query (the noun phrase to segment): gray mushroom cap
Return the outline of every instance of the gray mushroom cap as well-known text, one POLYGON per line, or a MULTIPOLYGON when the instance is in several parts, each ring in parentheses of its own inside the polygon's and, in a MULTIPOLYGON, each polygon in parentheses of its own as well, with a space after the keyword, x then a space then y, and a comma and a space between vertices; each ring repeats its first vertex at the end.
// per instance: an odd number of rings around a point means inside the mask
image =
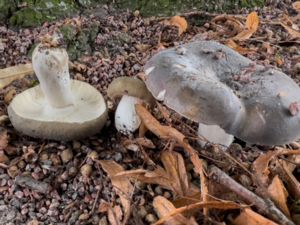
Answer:
POLYGON ((272 145, 288 143, 300 137, 300 114, 297 107, 300 102, 300 88, 292 79, 285 74, 277 70, 256 64, 228 47, 213 41, 197 41, 162 51, 152 57, 145 66, 146 82, 147 87, 156 99, 160 100, 169 107, 185 117, 197 122, 209 125, 218 125, 227 132, 249 143, 265 145, 272 145), (293 104, 296 108, 295 113, 291 113, 290 109, 293 104))

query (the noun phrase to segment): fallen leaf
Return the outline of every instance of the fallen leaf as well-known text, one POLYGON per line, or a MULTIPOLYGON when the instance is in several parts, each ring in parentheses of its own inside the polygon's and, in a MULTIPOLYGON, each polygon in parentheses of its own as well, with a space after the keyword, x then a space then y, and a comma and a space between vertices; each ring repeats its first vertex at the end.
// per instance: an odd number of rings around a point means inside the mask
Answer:
POLYGON ((288 208, 287 205, 287 200, 288 194, 283 184, 278 175, 276 175, 273 179, 272 183, 270 184, 268 188, 268 192, 271 198, 284 213, 289 217, 290 217, 290 213, 288 208))
POLYGON ((21 64, 3 69, 0 69, 0 89, 8 85, 15 80, 20 79, 27 75, 33 74, 33 70, 31 62, 27 64, 21 64))
POLYGON ((174 16, 167 22, 172 26, 177 26, 178 28, 179 35, 180 35, 186 31, 188 26, 188 24, 185 18, 178 16, 174 16))
POLYGON ((187 196, 197 192, 196 188, 191 186, 189 182, 183 158, 179 153, 171 151, 166 151, 162 153, 161 158, 164 168, 159 166, 153 171, 149 171, 141 169, 127 171, 118 173, 117 176, 120 177, 127 177, 131 179, 137 179, 143 182, 148 183, 157 184, 161 186, 166 189, 170 190, 178 196, 187 196))
POLYGON ((123 224, 127 224, 126 223, 130 215, 130 211, 131 207, 130 205, 131 199, 132 194, 134 189, 130 181, 127 177, 115 176, 117 174, 124 171, 123 167, 117 163, 111 160, 97 160, 98 164, 99 162, 103 169, 106 173, 107 173, 111 180, 113 186, 116 192, 119 196, 123 207, 124 209, 124 215, 123 224))
MULTIPOLYGON (((155 210, 159 217, 159 218, 163 218, 171 213, 176 210, 175 206, 168 200, 165 198, 161 196, 158 196, 154 198, 153 202, 153 206, 155 210)), ((191 224, 191 221, 179 213, 167 219, 166 219, 164 223, 167 225, 182 225, 191 224)))
POLYGON ((259 23, 259 18, 256 12, 252 12, 247 16, 246 25, 245 29, 239 33, 234 37, 233 38, 234 40, 238 40, 240 41, 249 39, 253 34, 257 31, 259 23))
POLYGON ((281 155, 289 155, 300 154, 300 150, 291 150, 280 148, 276 149, 278 150, 273 151, 269 151, 266 153, 258 157, 254 162, 252 166, 254 173, 254 178, 264 186, 267 187, 267 186, 269 179, 268 175, 270 174, 269 167, 268 169, 269 163, 273 158, 274 158, 281 155))
POLYGON ((279 224, 275 223, 272 221, 251 210, 252 209, 244 209, 239 216, 232 221, 233 224, 236 225, 277 225, 279 224))
POLYGON ((217 23, 221 22, 222 23, 223 23, 229 27, 231 32, 230 33, 234 34, 232 35, 239 33, 244 30, 244 26, 238 19, 233 16, 227 15, 218 15, 220 16, 216 16, 212 21, 212 22, 217 23))
POLYGON ((239 53, 243 55, 248 54, 252 52, 253 52, 255 51, 248 48, 245 48, 240 46, 235 42, 231 39, 229 39, 226 43, 226 45, 239 53))
POLYGON ((4 102, 7 104, 9 104, 13 98, 16 94, 16 90, 13 88, 11 89, 5 94, 4 98, 4 102))
POLYGON ((291 39, 295 39, 300 38, 300 32, 299 32, 291 27, 287 25, 282 22, 279 22, 280 25, 286 29, 289 34, 291 38, 291 39))
POLYGON ((111 204, 103 200, 102 200, 99 206, 98 211, 100 213, 105 213, 105 211, 108 215, 108 219, 111 225, 119 225, 121 224, 122 216, 123 215, 122 212, 121 207, 118 205, 117 205, 113 207, 112 206, 111 204))
POLYGON ((200 202, 189 205, 187 205, 183 207, 177 208, 159 220, 154 224, 152 225, 158 225, 162 224, 169 219, 177 214, 186 212, 190 210, 197 209, 201 209, 205 208, 216 209, 228 210, 233 209, 238 209, 246 207, 245 205, 240 205, 234 202, 230 201, 208 201, 206 202, 200 202))
POLYGON ((297 11, 298 11, 299 14, 300 10, 300 1, 295 1, 297 2, 292 3, 293 8, 297 11))

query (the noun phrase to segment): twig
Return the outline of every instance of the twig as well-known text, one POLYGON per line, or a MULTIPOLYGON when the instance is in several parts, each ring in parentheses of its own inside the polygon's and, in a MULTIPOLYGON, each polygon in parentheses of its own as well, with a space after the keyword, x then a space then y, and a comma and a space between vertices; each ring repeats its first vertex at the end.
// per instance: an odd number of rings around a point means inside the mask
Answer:
POLYGON ((285 225, 295 225, 292 221, 287 218, 274 204, 272 201, 264 201, 263 199, 247 189, 233 179, 224 172, 215 166, 212 166, 209 171, 210 171, 209 177, 216 182, 224 186, 238 195, 248 203, 252 204, 257 207, 258 211, 273 220, 280 224, 285 225))
POLYGON ((89 214, 92 215, 93 214, 97 203, 100 195, 101 188, 99 188, 97 192, 96 197, 93 204, 92 208, 89 214))

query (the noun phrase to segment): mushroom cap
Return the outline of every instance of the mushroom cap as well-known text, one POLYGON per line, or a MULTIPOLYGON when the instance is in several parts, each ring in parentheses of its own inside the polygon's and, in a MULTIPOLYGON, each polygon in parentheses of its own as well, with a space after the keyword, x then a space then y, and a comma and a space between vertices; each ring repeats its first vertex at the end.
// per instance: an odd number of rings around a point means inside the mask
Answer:
POLYGON ((92 86, 84 82, 75 80, 71 80, 71 91, 73 95, 75 104, 64 108, 55 108, 50 106, 45 97, 41 89, 40 85, 29 89, 17 95, 8 107, 8 113, 13 126, 19 131, 29 136, 57 140, 71 140, 80 139, 97 133, 105 125, 107 118, 107 109, 106 104, 101 94, 92 86))
POLYGON ((300 137, 300 105, 300 89, 296 83, 284 73, 274 69, 256 64, 228 47, 213 41, 197 41, 162 51, 152 57, 145 66, 146 82, 147 87, 156 99, 161 100, 169 107, 185 117, 197 122, 209 125, 217 125, 224 129, 226 133, 231 134, 249 143, 265 145, 272 145, 288 143, 300 137), (291 103, 296 106, 296 113, 290 113, 291 103))
POLYGON ((127 77, 123 76, 125 77, 119 77, 113 80, 109 85, 107 90, 107 94, 110 99, 115 100, 123 96, 124 95, 126 95, 138 98, 150 104, 154 103, 154 99, 152 95, 148 90, 144 82, 136 78, 131 77, 127 77))

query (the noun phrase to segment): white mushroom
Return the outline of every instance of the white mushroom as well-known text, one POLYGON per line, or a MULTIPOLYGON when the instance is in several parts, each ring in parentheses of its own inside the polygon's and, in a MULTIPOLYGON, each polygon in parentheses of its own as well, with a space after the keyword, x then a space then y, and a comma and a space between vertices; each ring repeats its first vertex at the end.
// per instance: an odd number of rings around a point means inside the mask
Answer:
POLYGON ((152 96, 142 81, 135 78, 127 77, 119 77, 112 82, 109 86, 107 92, 109 98, 116 102, 120 98, 115 114, 115 126, 118 131, 126 135, 132 134, 134 132, 138 129, 141 123, 141 120, 137 114, 135 110, 135 106, 136 104, 144 102, 152 104, 154 100, 152 96))
POLYGON ((41 43, 34 49, 32 60, 33 68, 41 85, 29 89, 16 96, 8 107, 8 111, 10 119, 14 127, 19 131, 30 136, 58 140, 69 140, 82 138, 97 133, 104 125, 107 119, 107 109, 106 104, 101 94, 92 86, 84 82, 70 79, 68 64, 68 56, 66 50, 58 47, 52 46, 47 43, 41 43))

